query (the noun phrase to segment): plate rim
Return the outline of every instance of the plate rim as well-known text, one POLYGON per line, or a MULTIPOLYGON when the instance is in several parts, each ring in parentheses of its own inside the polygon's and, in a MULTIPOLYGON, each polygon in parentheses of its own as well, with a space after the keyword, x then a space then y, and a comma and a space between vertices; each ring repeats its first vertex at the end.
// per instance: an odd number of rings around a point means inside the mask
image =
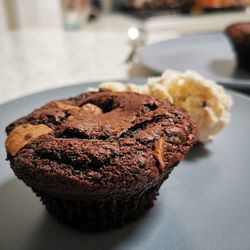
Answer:
MULTIPOLYGON (((73 87, 77 87, 97 84, 99 82, 104 82, 102 81, 89 81, 91 82, 87 82, 68 84, 68 85, 52 88, 47 89, 39 91, 33 93, 25 94, 19 97, 0 103, 0 108, 3 108, 3 106, 7 105, 13 102, 16 102, 23 99, 38 95, 42 94, 46 94, 48 92, 65 89, 73 87)), ((130 78, 126 79, 122 79, 106 80, 103 81, 116 81, 125 83, 127 82, 131 82, 135 81, 136 84, 142 84, 139 82, 145 81, 148 79, 146 78, 130 78)), ((247 94, 239 92, 237 90, 224 86, 225 90, 230 93, 231 91, 234 95, 238 95, 238 96, 247 100, 250 101, 250 96, 247 95, 247 94)))

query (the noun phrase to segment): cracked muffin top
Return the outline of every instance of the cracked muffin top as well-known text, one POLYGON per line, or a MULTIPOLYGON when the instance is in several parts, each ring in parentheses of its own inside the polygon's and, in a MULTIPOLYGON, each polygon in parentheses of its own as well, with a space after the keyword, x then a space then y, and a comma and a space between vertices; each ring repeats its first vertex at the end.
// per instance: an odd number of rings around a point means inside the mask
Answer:
POLYGON ((250 22, 244 22, 240 23, 235 23, 228 26, 225 31, 233 41, 237 43, 248 44, 249 46, 250 42, 250 22))
POLYGON ((88 92, 72 98, 50 102, 28 115, 17 120, 9 125, 6 129, 8 136, 6 142, 7 156, 16 175, 27 184, 45 191, 49 190, 56 193, 64 191, 66 195, 72 195, 80 192, 118 192, 124 189, 132 191, 148 184, 148 188, 173 169, 197 140, 197 135, 196 127, 185 111, 177 108, 168 102, 132 92, 124 92, 116 93, 104 90, 98 92, 88 92))

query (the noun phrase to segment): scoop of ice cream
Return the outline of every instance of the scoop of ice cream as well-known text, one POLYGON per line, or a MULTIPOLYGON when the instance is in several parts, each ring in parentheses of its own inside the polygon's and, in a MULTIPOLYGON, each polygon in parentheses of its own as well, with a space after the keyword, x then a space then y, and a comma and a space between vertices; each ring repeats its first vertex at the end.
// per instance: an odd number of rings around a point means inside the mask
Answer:
POLYGON ((172 102, 173 100, 167 89, 161 82, 161 78, 160 77, 157 77, 153 78, 149 78, 147 85, 148 91, 150 95, 156 98, 168 100, 168 101, 172 102))
POLYGON ((173 103, 178 107, 185 109, 193 120, 198 124, 198 133, 199 141, 205 142, 213 139, 214 135, 223 129, 230 119, 230 109, 233 102, 231 97, 227 94, 222 86, 211 80, 206 79, 194 71, 189 70, 185 72, 180 72, 171 70, 167 70, 159 77, 153 77, 148 79, 147 83, 143 85, 129 84, 126 85, 119 82, 107 82, 100 85, 101 88, 105 88, 115 92, 130 91, 148 95, 158 98, 167 100, 173 103))
POLYGON ((125 86, 125 91, 132 92, 136 92, 136 93, 149 95, 150 93, 148 89, 147 85, 141 85, 130 83, 126 85, 125 86))
POLYGON ((101 83, 99 87, 102 88, 107 89, 113 92, 122 92, 126 90, 126 88, 125 84, 124 84, 120 82, 105 82, 101 83))
POLYGON ((152 96, 156 98, 165 99, 172 101, 172 99, 171 97, 163 85, 155 81, 156 82, 148 82, 147 84, 141 85, 136 84, 132 83, 125 84, 120 82, 105 82, 101 83, 99 87, 102 88, 107 89, 114 92, 121 92, 123 91, 134 92, 138 93, 152 96))
POLYGON ((130 92, 134 92, 142 94, 146 94, 148 95, 150 94, 148 90, 147 85, 140 85, 132 83, 125 84, 120 82, 102 82, 99 87, 105 89, 107 89, 114 92, 121 92, 125 91, 130 92))
POLYGON ((214 135, 223 129, 230 119, 230 112, 229 112, 233 102, 231 97, 227 94, 222 86, 211 80, 206 79, 194 71, 189 70, 183 73, 170 70, 166 70, 160 78, 149 79, 148 84, 152 84, 155 80, 156 83, 162 84, 172 98, 172 102, 178 107, 185 109, 198 126, 198 133, 199 141, 205 142, 213 139, 214 135))

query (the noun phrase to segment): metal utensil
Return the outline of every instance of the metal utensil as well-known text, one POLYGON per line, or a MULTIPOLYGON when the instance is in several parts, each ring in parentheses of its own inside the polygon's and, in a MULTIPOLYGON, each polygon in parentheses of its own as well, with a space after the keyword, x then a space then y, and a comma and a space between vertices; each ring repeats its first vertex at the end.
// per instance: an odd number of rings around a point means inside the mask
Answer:
POLYGON ((128 36, 129 42, 131 46, 132 47, 130 52, 125 62, 128 63, 132 62, 134 59, 137 51, 139 47, 143 46, 145 44, 146 38, 146 33, 144 28, 138 28, 134 26, 133 26, 128 29, 128 36))

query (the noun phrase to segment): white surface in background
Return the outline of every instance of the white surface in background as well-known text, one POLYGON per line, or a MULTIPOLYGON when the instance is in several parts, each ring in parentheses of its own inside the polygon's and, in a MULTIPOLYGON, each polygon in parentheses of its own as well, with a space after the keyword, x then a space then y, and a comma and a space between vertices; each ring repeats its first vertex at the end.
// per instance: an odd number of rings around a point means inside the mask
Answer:
MULTIPOLYGON (((124 79, 136 76, 137 77, 144 76, 149 74, 145 68, 126 65, 125 60, 130 50, 127 34, 129 27, 141 24, 138 20, 131 17, 118 14, 102 17, 87 26, 83 30, 64 32, 59 21, 51 22, 53 19, 53 10, 59 1, 50 1, 47 11, 40 12, 41 8, 36 7, 34 14, 38 20, 35 25, 27 19, 23 19, 23 25, 20 31, 1 31, 0 36, 0 103, 22 96, 50 88, 54 88, 59 86, 84 82, 112 79, 124 79)), ((196 27, 202 27, 202 32, 211 31, 218 31, 218 25, 215 19, 209 24, 206 20, 201 18, 206 23, 197 26, 190 23, 187 25, 181 21, 183 18, 171 18, 166 17, 160 18, 151 19, 145 24, 147 31, 147 43, 178 37, 182 33, 201 32, 196 27), (166 28, 166 22, 170 23, 166 28)), ((226 21, 223 21, 224 25, 231 22, 227 13, 226 21)), ((237 18, 245 18, 245 14, 237 14, 237 18)), ((42 5, 42 0, 36 0, 36 6, 38 3, 42 5)), ((54 17, 57 21, 60 15, 56 13, 54 17)), ((224 20, 219 14, 219 20, 224 20)), ((235 15, 231 13, 232 17, 235 15)), ((2 18, 0 15, 0 22, 2 18)))
POLYGON ((124 59, 129 50, 124 41, 126 41, 126 34, 102 32, 95 33, 86 31, 65 33, 61 31, 25 31, 21 32, 16 32, 8 33, 0 37, 0 94, 0 103, 16 97, 42 90, 68 84, 112 78, 126 78, 126 65, 124 65, 124 59))
MULTIPOLYGON (((61 9, 60 0, 45 1, 43 0, 11 0, 16 12, 18 25, 19 29, 24 29, 35 28, 42 29, 40 28, 53 29, 57 28, 59 29, 63 27, 62 13, 61 9)), ((7 29, 6 14, 5 3, 10 0, 0 0, 0 31, 6 31, 7 29)), ((13 15, 13 13, 9 13, 9 15, 13 15)))
MULTIPOLYGON (((125 60, 130 50, 127 35, 128 28, 139 21, 125 16, 115 16, 104 17, 93 23, 88 26, 83 30, 66 32, 58 29, 39 29, 26 29, 19 31, 5 32, 0 35, 0 103, 25 95, 47 89, 65 85, 91 81, 114 79, 124 79, 128 78, 128 74, 129 66, 125 64, 125 60)), ((166 38, 177 36, 172 32, 165 32, 159 36, 166 38)), ((154 34, 154 38, 158 37, 154 34)), ((149 36, 148 40, 151 40, 149 36)))
POLYGON ((62 13, 61 9, 60 0, 45 1, 43 0, 16 0, 16 6, 18 18, 18 22, 20 29, 35 28, 50 28, 50 29, 63 27, 62 13))

